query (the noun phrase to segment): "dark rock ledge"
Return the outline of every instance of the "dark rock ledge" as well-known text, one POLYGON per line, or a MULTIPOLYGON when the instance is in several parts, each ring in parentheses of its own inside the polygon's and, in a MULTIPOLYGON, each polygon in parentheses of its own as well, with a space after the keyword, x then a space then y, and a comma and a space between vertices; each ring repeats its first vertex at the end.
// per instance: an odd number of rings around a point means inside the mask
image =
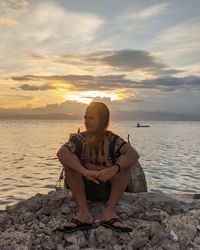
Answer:
MULTIPOLYGON (((35 196, 11 206, 7 206, 5 211, 0 211, 0 250, 36 250, 55 249, 59 250, 68 249, 74 250, 79 249, 111 249, 118 250, 125 249, 129 250, 133 249, 148 250, 179 250, 200 249, 200 200, 184 200, 172 198, 164 194, 154 193, 137 193, 139 194, 124 193, 117 207, 117 214, 133 228, 133 232, 129 233, 120 233, 114 232, 101 226, 84 232, 79 231, 74 233, 67 234, 60 232, 54 232, 53 228, 57 227, 63 220, 72 218, 77 209, 75 203, 70 194, 63 191, 50 191, 48 195, 36 194, 35 196)), ((105 204, 98 202, 89 203, 90 208, 97 225, 100 218, 101 212, 105 204)))

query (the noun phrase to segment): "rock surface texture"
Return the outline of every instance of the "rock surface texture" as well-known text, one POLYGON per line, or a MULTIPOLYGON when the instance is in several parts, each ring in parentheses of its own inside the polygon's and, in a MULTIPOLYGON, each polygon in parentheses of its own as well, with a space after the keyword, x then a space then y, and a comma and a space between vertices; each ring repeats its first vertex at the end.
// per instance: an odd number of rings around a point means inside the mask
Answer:
POLYGON ((174 199, 164 194, 154 193, 137 193, 139 194, 124 193, 117 207, 117 214, 123 220, 134 230, 130 233, 122 233, 114 232, 99 225, 98 223, 103 209, 106 204, 98 202, 89 203, 89 207, 96 222, 96 228, 85 231, 80 231, 68 234, 52 230, 65 220, 72 218, 77 210, 77 207, 70 194, 65 191, 51 191, 46 195, 38 194, 13 206, 7 206, 5 211, 0 211, 0 250, 38 250, 53 249, 60 250, 69 249, 73 250, 80 249, 111 249, 118 250, 125 249, 130 250, 134 249, 147 250, 181 250, 200 249, 200 200, 183 201, 174 199))

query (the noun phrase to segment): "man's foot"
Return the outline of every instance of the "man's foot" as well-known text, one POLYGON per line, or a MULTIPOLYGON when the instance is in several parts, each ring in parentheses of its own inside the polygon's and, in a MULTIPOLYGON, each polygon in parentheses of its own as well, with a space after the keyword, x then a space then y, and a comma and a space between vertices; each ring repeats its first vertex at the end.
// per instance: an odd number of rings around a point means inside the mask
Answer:
POLYGON ((101 225, 103 226, 111 229, 118 232, 131 232, 132 230, 132 229, 121 222, 120 218, 114 217, 116 218, 113 218, 107 221, 101 221, 100 224, 101 225), (120 223, 120 226, 115 226, 117 225, 114 225, 118 223, 120 223))
POLYGON ((80 230, 86 230, 91 229, 93 228, 93 224, 91 223, 84 223, 78 220, 73 218, 71 221, 71 225, 72 224, 76 226, 66 226, 66 225, 60 228, 57 228, 57 230, 62 232, 67 233, 74 232, 80 230))
POLYGON ((82 230, 89 229, 93 227, 93 219, 91 215, 92 214, 85 214, 79 213, 69 222, 65 221, 65 222, 61 224, 59 228, 56 229, 63 232, 73 232, 78 230, 82 230))
POLYGON ((100 224, 104 226, 112 229, 113 230, 123 232, 129 232, 133 230, 125 223, 121 221, 119 217, 114 213, 104 213, 104 215, 102 217, 100 224))

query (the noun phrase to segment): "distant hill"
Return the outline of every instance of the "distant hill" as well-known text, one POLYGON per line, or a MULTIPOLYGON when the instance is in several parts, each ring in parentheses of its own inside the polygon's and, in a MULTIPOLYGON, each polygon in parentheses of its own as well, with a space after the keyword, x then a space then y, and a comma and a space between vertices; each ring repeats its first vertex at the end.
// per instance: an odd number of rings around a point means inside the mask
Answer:
POLYGON ((157 111, 150 111, 138 110, 136 111, 131 111, 115 112, 114 111, 112 115, 113 119, 117 119, 120 117, 121 120, 127 120, 146 121, 148 120, 153 121, 200 121, 200 114, 186 114, 176 113, 157 111))
POLYGON ((45 120, 77 120, 81 119, 81 116, 77 114, 65 114, 61 113, 55 114, 57 113, 38 114, 28 114, 10 113, 0 113, 0 119, 31 119, 36 120, 34 119, 45 120))
MULTIPOLYGON (((184 121, 200 121, 200 114, 186 114, 174 113, 158 111, 151 111, 137 110, 135 111, 111 111, 111 119, 116 120, 126 120, 145 121, 149 120, 150 121, 184 121)), ((38 113, 34 110, 30 109, 18 110, 10 110, 0 109, 0 119, 30 119, 53 120, 78 120, 83 119, 83 113, 79 112, 75 113, 43 113, 38 113)))

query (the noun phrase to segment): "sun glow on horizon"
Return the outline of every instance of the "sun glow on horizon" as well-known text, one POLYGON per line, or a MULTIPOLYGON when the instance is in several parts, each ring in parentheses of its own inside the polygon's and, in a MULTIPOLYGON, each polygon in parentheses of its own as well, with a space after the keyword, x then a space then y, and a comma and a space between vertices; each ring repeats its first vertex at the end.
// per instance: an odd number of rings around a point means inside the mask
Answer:
POLYGON ((109 98, 112 100, 110 101, 119 100, 121 99, 118 94, 114 93, 108 93, 100 91, 83 91, 85 92, 81 92, 78 94, 68 95, 66 96, 66 100, 68 100, 80 102, 85 104, 89 104, 93 99, 97 97, 104 98, 104 97, 109 98))

